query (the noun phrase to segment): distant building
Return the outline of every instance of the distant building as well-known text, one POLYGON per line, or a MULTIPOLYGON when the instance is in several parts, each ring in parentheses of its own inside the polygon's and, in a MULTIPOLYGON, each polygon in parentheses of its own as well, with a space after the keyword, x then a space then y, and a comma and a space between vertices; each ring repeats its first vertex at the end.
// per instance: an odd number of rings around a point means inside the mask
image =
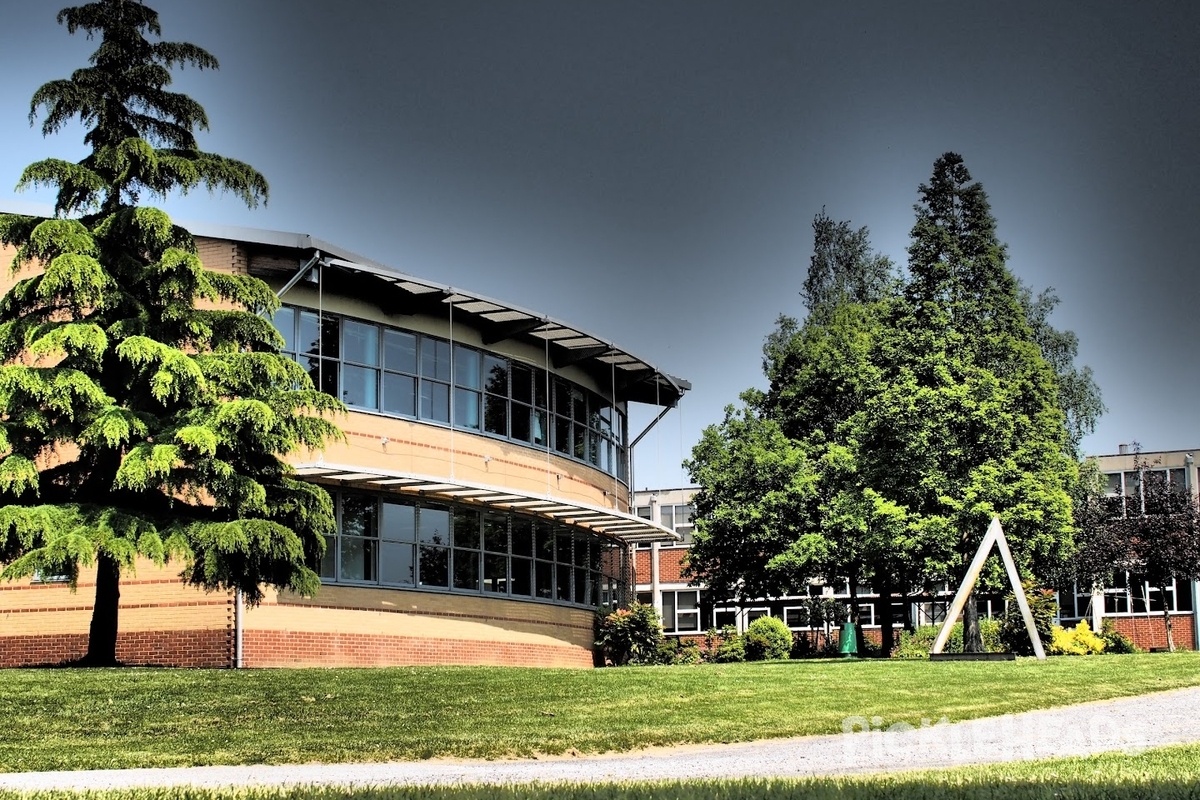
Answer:
MULTIPOLYGON (((635 589, 639 601, 654 605, 662 615, 665 632, 671 636, 696 636, 708 629, 732 625, 742 632, 757 616, 770 615, 781 619, 796 633, 812 632, 801 604, 806 595, 764 598, 742 603, 716 602, 704 586, 692 586, 683 576, 683 563, 694 529, 692 501, 696 487, 635 491, 634 514, 680 534, 679 542, 643 542, 635 550, 635 589)), ((1085 618, 1097 631, 1106 619, 1143 648, 1166 646, 1163 616, 1164 605, 1171 612, 1176 646, 1194 650, 1200 638, 1199 587, 1196 581, 1176 580, 1163 592, 1135 572, 1117 572, 1105 587, 1061 587, 1058 591, 1061 624, 1072 625, 1085 618)), ((1142 475, 1137 472, 1134 454, 1124 447, 1120 453, 1096 457, 1100 468, 1108 480, 1108 503, 1136 503, 1146 473, 1160 474, 1161 479, 1196 494, 1198 483, 1193 451, 1142 452, 1142 475)), ((915 625, 941 624, 956 587, 947 585, 934 594, 914 596, 907 607, 894 597, 892 616, 895 628, 900 628, 906 612, 915 625)), ((881 599, 871 586, 859 587, 861 622, 867 635, 878 641, 881 599)), ((813 583, 808 593, 848 601, 850 588, 845 584, 813 583)), ((979 600, 982 616, 1000 616, 1004 611, 1002 598, 984 597, 979 600)))

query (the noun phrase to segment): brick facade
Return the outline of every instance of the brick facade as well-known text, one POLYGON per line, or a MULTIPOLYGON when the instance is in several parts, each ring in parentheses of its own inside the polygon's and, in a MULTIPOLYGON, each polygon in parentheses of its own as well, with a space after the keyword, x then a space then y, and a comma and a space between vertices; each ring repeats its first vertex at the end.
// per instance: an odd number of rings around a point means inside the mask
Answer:
MULTIPOLYGON (((1143 649, 1165 648, 1167 644, 1164 616, 1160 613, 1153 613, 1148 616, 1115 616, 1105 617, 1105 622, 1111 622, 1116 630, 1129 638, 1143 649)), ((1172 613, 1172 633, 1176 649, 1196 650, 1195 632, 1192 613, 1172 613)))

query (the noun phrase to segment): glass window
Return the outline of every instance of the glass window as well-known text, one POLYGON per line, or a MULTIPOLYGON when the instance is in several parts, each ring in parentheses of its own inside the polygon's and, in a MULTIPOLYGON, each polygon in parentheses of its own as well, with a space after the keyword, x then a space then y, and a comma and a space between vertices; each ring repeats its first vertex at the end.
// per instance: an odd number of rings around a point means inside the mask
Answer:
POLYGON ((455 548, 454 553, 454 588, 462 590, 473 591, 479 591, 479 572, 480 553, 475 550, 466 550, 455 548))
POLYGON ((531 556, 533 552, 532 538, 533 530, 533 520, 515 515, 512 520, 512 538, 511 551, 513 555, 524 556, 531 556))
POLYGON ((378 373, 376 369, 345 364, 342 368, 342 399, 348 406, 368 408, 373 409, 378 407, 377 398, 378 373))
POLYGON ((281 352, 296 352, 296 312, 294 308, 288 307, 280 307, 273 316, 272 322, 277 331, 282 335, 284 342, 281 352))
POLYGON ((572 598, 571 585, 571 577, 572 569, 569 563, 556 565, 556 575, 555 598, 560 601, 567 602, 571 602, 572 598))
POLYGON ((420 553, 419 571, 420 575, 419 584, 423 586, 440 587, 447 587, 449 574, 449 548, 423 545, 419 547, 420 553))
POLYGON ((505 360, 486 354, 483 359, 483 368, 486 392, 507 397, 509 393, 508 380, 508 364, 505 360))
POLYGON ((536 597, 544 599, 553 599, 554 595, 553 576, 553 564, 549 562, 539 560, 535 562, 535 585, 536 597))
POLYGON ((511 395, 513 400, 529 405, 533 404, 532 383, 532 372, 528 367, 514 363, 511 367, 511 395))
POLYGON ((370 366, 379 366, 378 328, 374 325, 347 319, 344 323, 342 332, 343 336, 343 358, 347 361, 370 366))
POLYGON ((383 400, 382 409, 389 413, 412 417, 416 417, 416 380, 412 377, 385 372, 383 378, 383 400))
POLYGON ((407 373, 413 375, 417 374, 417 337, 413 334, 385 328, 383 336, 384 344, 384 367, 388 370, 407 373))
POLYGON ((503 436, 508 436, 508 399, 487 393, 485 397, 485 431, 503 436))
POLYGON ((450 344, 446 341, 423 336, 420 340, 421 364, 421 373, 422 377, 449 382, 450 378, 450 344))
POLYGON ((467 388, 474 389, 480 389, 480 356, 479 352, 461 345, 456 345, 454 353, 454 372, 456 385, 467 388))
POLYGON ((1107 487, 1107 493, 1117 495, 1122 494, 1122 473, 1110 473, 1105 475, 1107 487))
POLYGON ((340 579, 350 581, 376 581, 375 564, 375 549, 377 544, 375 540, 343 535, 340 541, 340 579))
POLYGON ((510 435, 512 439, 526 442, 530 442, 532 438, 531 421, 531 417, 532 409, 528 406, 513 402, 511 408, 512 414, 510 435))
POLYGON ((534 410, 532 420, 532 443, 541 446, 546 446, 548 443, 548 433, 547 412, 543 410, 534 410))
POLYGON ((441 545, 449 544, 449 533, 450 523, 449 510, 443 506, 421 506, 418 512, 418 534, 420 542, 441 545))
POLYGON ((421 380, 421 397, 420 418, 446 423, 449 422, 449 385, 426 380, 421 380))
POLYGON ((376 517, 377 503, 374 497, 363 495, 348 494, 342 496, 342 509, 341 532, 343 536, 376 537, 376 517))
POLYGON ((480 394, 475 391, 455 387, 454 392, 454 426, 478 431, 480 423, 480 394))
POLYGON ((380 537, 386 540, 410 542, 415 541, 416 535, 416 510, 414 506, 407 504, 385 501, 381 503, 380 537))
POLYGON ((322 580, 336 580, 336 571, 337 537, 333 536, 324 536, 325 550, 322 555, 319 567, 319 573, 322 580))
POLYGON ((508 579, 507 574, 508 558, 503 555, 488 553, 484 555, 484 576, 483 587, 485 592, 500 593, 508 593, 508 579))
POLYGON ((531 597, 533 585, 531 577, 532 563, 531 559, 512 557, 511 562, 511 595, 531 597))
POLYGON ((494 553, 507 553, 509 549, 508 538, 508 519, 506 515, 495 513, 484 513, 483 518, 484 549, 494 553))
POLYGON ((472 509, 456 508, 453 514, 453 543, 456 548, 463 548, 480 549, 480 513, 472 509))
POLYGON ((386 584, 410 586, 414 584, 416 576, 415 571, 415 545, 407 542, 398 542, 385 540, 380 543, 381 549, 380 567, 382 583, 386 584))

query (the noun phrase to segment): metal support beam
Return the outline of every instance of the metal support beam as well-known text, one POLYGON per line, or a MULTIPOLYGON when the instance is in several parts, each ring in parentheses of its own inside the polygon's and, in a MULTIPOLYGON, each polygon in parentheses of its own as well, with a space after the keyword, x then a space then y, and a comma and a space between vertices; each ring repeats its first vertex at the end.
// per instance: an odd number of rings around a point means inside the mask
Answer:
POLYGON ((485 345, 491 345, 537 329, 548 322, 543 318, 530 317, 531 318, 502 322, 488 322, 481 342, 485 345))
POLYGON ((314 255, 303 265, 300 268, 276 294, 276 298, 281 298, 302 279, 307 275, 312 268, 317 265, 320 260, 322 255, 320 251, 314 251, 314 255))
POLYGON ((560 369, 584 361, 591 358, 605 355, 611 353, 614 348, 610 345, 598 345, 576 348, 568 348, 556 345, 552 360, 554 367, 560 369))

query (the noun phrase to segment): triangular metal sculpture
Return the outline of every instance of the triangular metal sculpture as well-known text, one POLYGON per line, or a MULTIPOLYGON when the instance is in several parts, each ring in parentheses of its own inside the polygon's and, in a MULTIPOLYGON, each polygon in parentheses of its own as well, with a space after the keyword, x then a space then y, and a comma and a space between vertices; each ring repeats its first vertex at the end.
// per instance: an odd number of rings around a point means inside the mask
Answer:
POLYGON ((973 590, 993 545, 998 548, 1029 635, 1035 655, 1040 660, 1044 660, 1046 656, 1034 622, 1032 614, 1023 590, 1019 574, 1009 548, 998 517, 994 517, 946 615, 944 624, 931 650, 932 654, 941 654, 953 626, 973 590))

